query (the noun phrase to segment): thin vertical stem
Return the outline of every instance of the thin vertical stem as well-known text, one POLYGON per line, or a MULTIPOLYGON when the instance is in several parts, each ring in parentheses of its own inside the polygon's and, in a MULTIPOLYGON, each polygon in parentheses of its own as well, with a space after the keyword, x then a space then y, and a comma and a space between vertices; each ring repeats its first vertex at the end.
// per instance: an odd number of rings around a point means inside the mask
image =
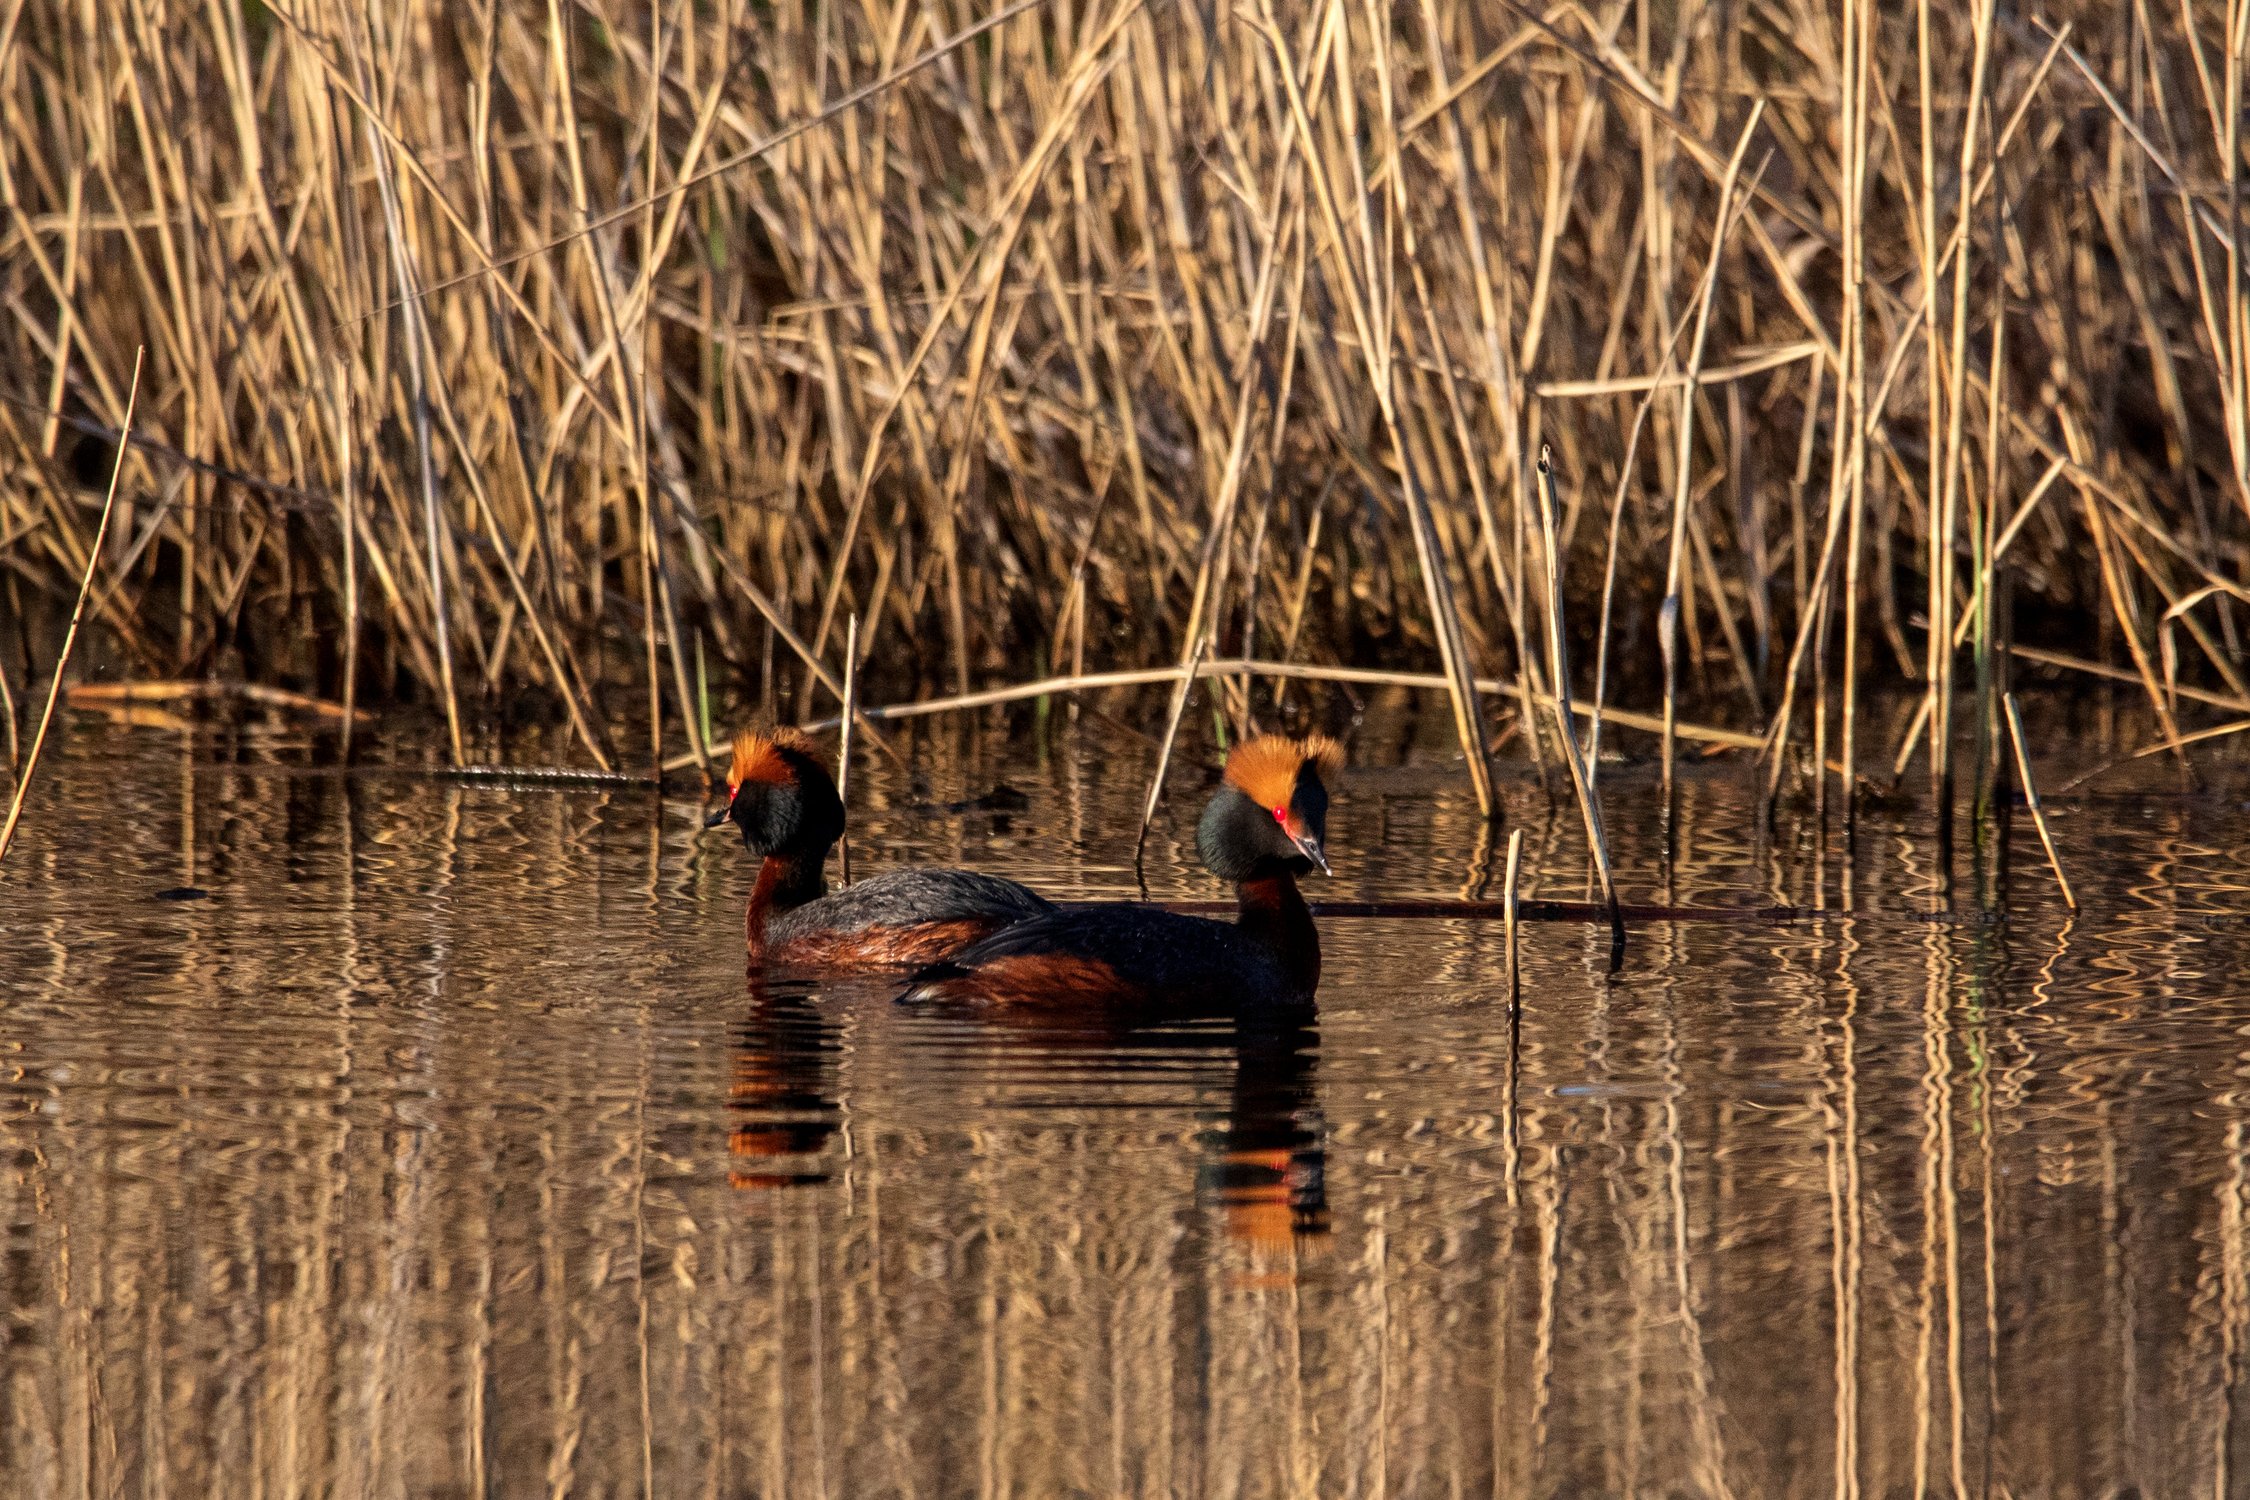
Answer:
POLYGON ((342 531, 345 598, 345 625, 341 695, 343 714, 339 759, 349 765, 353 749, 360 626, 357 569, 357 508, 354 487, 348 366, 340 359, 336 362, 334 394, 339 484, 336 498, 342 531))
POLYGON ((72 614, 53 672, 49 691, 29 753, 18 778, 4 825, 0 823, 0 862, 4 862, 20 820, 22 810, 42 754, 90 594, 94 575, 100 562, 124 460, 130 445, 131 427, 145 354, 145 347, 137 351, 134 370, 105 499, 72 614))
POLYGON ((848 886, 851 882, 849 797, 854 733, 858 715, 858 638, 857 615, 853 613, 847 617, 847 635, 837 779, 839 804, 844 810, 844 831, 839 841, 841 884, 848 886))
POLYGON ((1674 495, 1664 594, 1658 625, 1664 675, 1662 745, 1662 781, 1666 807, 1670 806, 1674 784, 1677 705, 1677 642, 1682 606, 1683 563, 1688 532, 1688 513, 1692 492, 1692 448, 1695 426, 1696 394, 1735 186, 1748 147, 1765 109, 1763 97, 1755 103, 1727 163, 1714 222, 1712 250, 1704 274, 1695 329, 1681 391, 1674 495))
POLYGON ((1582 747, 1574 730, 1569 668, 1562 613, 1562 576, 1556 532, 1555 484, 1550 453, 1543 443, 1538 463, 1540 532, 1545 575, 1546 631, 1556 728, 1609 915, 1611 934, 1610 966, 1613 972, 1621 965, 1625 947, 1625 931, 1617 895, 1598 802, 1582 747))
POLYGON ((1503 900, 1505 955, 1509 1005, 1512 1011, 1520 1005, 1519 936, 1519 874, 1524 833, 1520 827, 1510 830, 1506 861, 1503 900))
POLYGON ((2077 908, 2077 902, 2059 858, 2036 786, 2021 724, 2019 707, 2013 693, 2004 694, 2003 702, 2008 729, 2026 801, 2049 862, 2067 906, 2074 912, 2077 908))

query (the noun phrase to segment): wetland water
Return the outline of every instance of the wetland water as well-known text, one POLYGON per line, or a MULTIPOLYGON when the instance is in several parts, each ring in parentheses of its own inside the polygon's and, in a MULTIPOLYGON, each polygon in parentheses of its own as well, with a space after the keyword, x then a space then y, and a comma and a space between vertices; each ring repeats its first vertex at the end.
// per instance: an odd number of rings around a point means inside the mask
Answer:
MULTIPOLYGON (((1939 898, 1921 813, 1873 807, 1849 851, 1787 812, 1760 842, 1737 768, 1690 771, 1669 867, 1646 769, 1603 769, 1626 899, 1838 906, 1798 923, 1643 924, 1614 979, 1600 932, 1561 923, 1526 930, 1521 1025, 1511 1038, 1497 923, 1330 920, 1317 1021, 1241 1035, 1213 1021, 1129 1033, 908 1012, 882 983, 746 985, 740 935, 750 862, 685 799, 319 771, 301 742, 82 726, 50 763, 0 885, 0 1469, 9 1495, 1311 1496, 1944 1494, 2205 1496, 2250 1493, 2241 1369, 2250 1332, 2250 846, 2240 790, 2058 801, 2054 827, 2086 909, 2067 918, 2019 810, 2006 923, 1927 920, 1939 898)), ((1067 898, 1129 896, 1132 827, 1151 755, 1094 716, 1035 741, 1028 715, 897 736, 922 785, 868 752, 854 773, 855 871, 916 859, 970 862, 1067 898), (1005 782, 1021 806, 951 809, 1005 782)), ((1500 881, 1438 719, 1352 734, 1318 897, 1453 897, 1500 881)), ((1573 812, 1512 772, 1504 787, 1542 895, 1584 894, 1573 812)), ((1148 865, 1158 895, 1214 896, 1187 847, 1209 750, 1187 747, 1148 865)), ((1966 851, 1952 905, 1976 909, 1966 851)))

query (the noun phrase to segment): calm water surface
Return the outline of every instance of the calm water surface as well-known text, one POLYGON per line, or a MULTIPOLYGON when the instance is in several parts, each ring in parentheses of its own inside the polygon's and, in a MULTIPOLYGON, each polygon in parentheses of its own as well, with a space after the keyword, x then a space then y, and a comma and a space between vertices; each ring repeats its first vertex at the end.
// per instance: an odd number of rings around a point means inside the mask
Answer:
MULTIPOLYGON (((83 726, 49 768, 0 885, 0 1470, 10 1495, 1196 1496, 2250 1495, 2241 1366, 2250 1325, 2250 842, 2240 793, 2114 795, 2056 805, 2057 833, 2086 910, 2065 914, 2020 811, 2008 855, 2009 922, 1927 919, 1943 901, 1920 814, 1876 808, 1849 850, 1788 812, 1761 842, 1737 772, 1716 761, 1685 784, 1671 862, 1645 768, 1604 768, 1628 898, 1830 907, 1806 921, 1646 925, 1613 979, 1598 936, 1572 924, 1528 931, 1520 1024, 1510 1029, 1498 926, 1446 920, 1332 920, 1317 1022, 1241 1033, 1218 1021, 1128 1032, 909 1012, 881 984, 746 983, 740 943, 749 864, 685 799, 315 770, 316 749, 286 738, 83 726)), ((1149 751, 1096 717, 1036 737, 1029 717, 899 737, 920 778, 868 756, 854 793, 859 871, 927 858, 978 864, 1062 897, 1120 897, 1149 751), (1023 805, 958 808, 1005 783, 1023 805)), ((1436 721, 1358 732, 1333 814, 1331 897, 1497 895, 1498 869, 1436 721)), ((1583 893, 1570 810, 1518 777, 1505 788, 1543 894, 1583 893)), ((1149 860, 1158 895, 1216 895, 1185 846, 1209 755, 1181 770, 1149 860)), ((1973 917, 1981 879, 1965 851, 1950 906, 1973 917)))

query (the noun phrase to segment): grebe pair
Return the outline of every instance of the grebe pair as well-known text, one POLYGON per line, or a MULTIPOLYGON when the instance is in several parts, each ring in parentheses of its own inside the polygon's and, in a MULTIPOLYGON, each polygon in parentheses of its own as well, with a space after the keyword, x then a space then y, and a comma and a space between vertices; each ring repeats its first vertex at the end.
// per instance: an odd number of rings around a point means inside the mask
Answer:
POLYGON ((843 810, 832 782, 802 736, 788 729, 739 736, 728 775, 729 803, 709 823, 732 821, 761 865, 747 919, 750 956, 763 964, 832 972, 915 966, 903 999, 1111 1005, 1152 1002, 1252 1008, 1303 1003, 1318 985, 1319 940, 1295 878, 1316 869, 1325 874, 1326 784, 1342 766, 1342 750, 1326 737, 1253 739, 1236 748, 1197 828, 1197 850, 1208 869, 1237 888, 1239 919, 1230 925, 1129 904, 1061 909, 1014 882, 952 869, 905 868, 828 893, 822 871, 828 851, 843 832, 843 810))

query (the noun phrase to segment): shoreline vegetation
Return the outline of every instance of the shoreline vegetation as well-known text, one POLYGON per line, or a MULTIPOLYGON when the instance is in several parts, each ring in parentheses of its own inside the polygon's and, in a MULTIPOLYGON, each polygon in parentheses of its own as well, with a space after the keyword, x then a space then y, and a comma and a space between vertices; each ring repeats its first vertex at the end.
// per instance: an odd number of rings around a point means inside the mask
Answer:
POLYGON ((349 736, 364 706, 413 702, 444 723, 450 747, 501 708, 568 725, 574 765, 627 774, 704 761, 713 698, 751 695, 794 721, 834 720, 849 681, 898 700, 859 721, 877 747, 883 718, 1094 684, 1169 683, 1173 726, 1195 677, 1240 727, 1255 678, 1384 681, 1446 693, 1480 804, 1494 809, 1490 756, 1526 757, 1578 797, 1595 848, 1600 738, 1618 725, 1655 734, 1668 786, 1681 744, 1755 754, 1770 795, 1799 790, 1847 817, 1861 782, 1921 774, 1945 825, 1960 787, 1985 811, 2032 762, 2009 732, 2018 669, 2127 684, 2175 758, 2250 725, 2250 318, 2241 133, 2250 0, 2052 7, 1613 3, 1028 0, 1006 5, 730 0, 21 4, 0 13, 0 611, 8 738, 54 671, 25 621, 79 596, 120 677, 209 697, 214 681, 322 703, 349 736), (1869 735, 1866 705, 1903 684, 1922 701, 1904 737, 1869 735))

